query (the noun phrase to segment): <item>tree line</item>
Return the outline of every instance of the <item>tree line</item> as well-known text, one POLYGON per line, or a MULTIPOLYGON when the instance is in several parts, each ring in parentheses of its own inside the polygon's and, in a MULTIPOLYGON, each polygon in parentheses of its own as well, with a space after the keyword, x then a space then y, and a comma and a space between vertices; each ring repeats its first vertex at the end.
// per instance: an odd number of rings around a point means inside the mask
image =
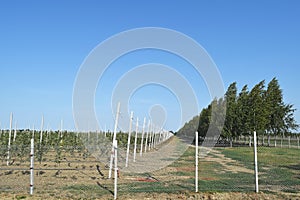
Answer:
POLYGON ((238 94, 236 82, 230 84, 223 98, 213 100, 206 108, 202 109, 200 115, 196 116, 182 128, 178 131, 178 134, 185 134, 194 132, 198 129, 199 137, 206 137, 211 131, 216 135, 220 135, 227 138, 234 138, 243 135, 250 135, 255 131, 260 135, 265 134, 278 136, 279 135, 289 134, 298 129, 298 125, 295 120, 294 115, 295 109, 293 105, 284 102, 282 90, 277 79, 273 78, 266 86, 265 79, 257 84, 249 91, 248 87, 246 84, 238 94))

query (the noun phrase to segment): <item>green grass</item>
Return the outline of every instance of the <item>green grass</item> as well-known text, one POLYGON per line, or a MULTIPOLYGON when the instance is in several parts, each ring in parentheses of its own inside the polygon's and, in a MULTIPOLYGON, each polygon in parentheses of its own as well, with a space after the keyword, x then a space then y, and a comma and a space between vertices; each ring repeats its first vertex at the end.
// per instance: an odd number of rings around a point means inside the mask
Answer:
MULTIPOLYGON (((95 199, 100 197, 104 195, 112 195, 113 190, 113 186, 112 184, 106 185, 102 187, 96 184, 88 185, 90 184, 79 184, 75 185, 72 185, 64 187, 62 189, 64 192, 65 193, 69 194, 72 199, 72 196, 77 197, 81 197, 84 199, 88 198, 91 199, 95 199), (106 188, 103 188, 104 187, 106 188)), ((58 195, 60 194, 56 194, 56 196, 58 195)))
MULTIPOLYGON (((300 150, 298 149, 277 148, 259 147, 258 150, 258 156, 259 178, 259 184, 263 191, 274 190, 278 190, 278 188, 282 188, 282 191, 288 192, 292 192, 296 193, 299 189, 300 181, 299 175, 300 163, 300 150)), ((244 148, 237 148, 217 149, 227 157, 238 161, 242 164, 249 169, 254 169, 254 165, 253 148, 242 147, 244 148)), ((233 178, 232 182, 233 181, 238 179, 233 178)))
MULTIPOLYGON (((238 165, 250 170, 253 170, 253 173, 239 172, 234 172, 224 169, 224 166, 219 163, 210 161, 204 161, 200 159, 199 168, 199 187, 201 191, 250 191, 254 191, 255 187, 254 185, 255 181, 254 176, 254 157, 253 148, 245 147, 238 148, 215 148, 226 157, 238 162, 238 165)), ((274 190, 282 189, 282 191, 295 192, 299 191, 300 179, 299 173, 300 167, 300 150, 296 149, 261 147, 260 147, 258 149, 259 177, 259 183, 262 191, 268 192, 274 190)), ((194 167, 194 156, 195 152, 193 148, 189 148, 177 161, 170 165, 171 167, 175 167, 179 169, 183 167, 194 167)), ((185 180, 181 180, 181 185, 190 187, 190 190, 193 190, 194 176, 194 171, 177 171, 175 172, 171 172, 170 175, 179 176, 191 176, 191 182, 189 183, 185 180)), ((217 155, 210 155, 216 159, 217 155)), ((153 187, 159 191, 160 191, 159 187, 153 187)), ((237 164, 234 162, 230 163, 230 165, 237 164)), ((176 186, 172 186, 172 188, 176 188, 176 186)))

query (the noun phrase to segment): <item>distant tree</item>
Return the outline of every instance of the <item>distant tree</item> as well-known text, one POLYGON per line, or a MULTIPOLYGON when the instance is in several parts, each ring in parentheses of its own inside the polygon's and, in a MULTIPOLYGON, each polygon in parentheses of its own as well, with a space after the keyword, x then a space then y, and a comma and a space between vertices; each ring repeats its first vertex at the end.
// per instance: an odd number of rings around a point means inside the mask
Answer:
POLYGON ((265 81, 263 80, 253 87, 253 88, 249 94, 249 103, 250 107, 249 114, 249 126, 249 131, 254 132, 252 131, 263 132, 266 130, 267 122, 267 114, 268 116, 267 107, 265 101, 266 92, 264 88, 265 88, 265 81))
POLYGON ((211 133, 209 129, 209 131, 208 135, 213 136, 213 137, 222 135, 223 130, 226 117, 226 101, 222 98, 221 98, 218 100, 215 99, 212 103, 212 111, 211 124, 211 128, 212 126, 211 133))
POLYGON ((206 108, 202 109, 201 113, 200 114, 199 120, 198 131, 200 137, 205 137, 209 127, 211 116, 211 104, 206 108))
POLYGON ((285 114, 284 119, 284 123, 283 130, 281 131, 289 133, 293 130, 297 130, 299 128, 299 124, 297 124, 294 118, 294 111, 295 113, 296 109, 294 109, 292 104, 287 104, 286 106, 285 104, 284 110, 285 114))
POLYGON ((200 138, 208 137, 212 137, 215 138, 215 136, 219 136, 217 138, 220 136, 223 129, 224 121, 225 121, 226 105, 225 101, 221 98, 218 100, 215 98, 210 104, 207 108, 203 109, 200 115, 199 122, 198 131, 200 138))
POLYGON ((266 93, 266 102, 268 118, 267 119, 267 131, 272 134, 276 135, 280 134, 284 126, 285 108, 285 104, 284 106, 282 91, 276 78, 274 78, 269 82, 268 87, 266 93))
POLYGON ((226 93, 225 94, 226 112, 225 122, 224 126, 223 133, 225 137, 230 137, 231 145, 232 147, 232 137, 235 137, 237 134, 237 119, 238 117, 236 112, 237 106, 237 91, 236 82, 233 82, 228 88, 226 93))
POLYGON ((277 79, 273 78, 268 84, 267 91, 265 88, 265 82, 264 80, 255 85, 249 93, 247 84, 242 88, 241 92, 237 95, 237 89, 236 82, 232 83, 228 88, 223 99, 215 99, 205 108, 203 108, 199 116, 195 116, 192 120, 187 123, 178 131, 179 135, 187 135, 191 138, 198 129, 199 138, 212 137, 222 134, 223 137, 230 137, 232 142, 232 138, 242 135, 248 135, 255 131, 259 134, 267 132, 270 140, 270 134, 278 135, 291 132, 299 127, 294 118, 294 114, 295 110, 291 104, 285 104, 283 100, 282 90, 281 90, 277 79))
POLYGON ((283 100, 283 94, 277 79, 275 78, 274 78, 269 82, 268 87, 266 93, 266 100, 268 119, 267 128, 268 132, 274 134, 275 136, 280 134, 284 134, 284 132, 289 132, 290 130, 294 130, 298 127, 294 119, 294 112, 295 110, 291 104, 285 104, 283 100))
POLYGON ((183 138, 182 139, 187 141, 191 141, 191 138, 194 138, 195 134, 196 130, 197 132, 199 121, 199 117, 198 115, 194 117, 190 121, 185 123, 185 124, 176 134, 179 138, 183 138))
POLYGON ((251 107, 249 100, 249 94, 248 87, 249 86, 245 85, 239 94, 237 101, 236 107, 236 111, 237 119, 236 117, 237 123, 237 131, 238 135, 242 135, 248 133, 250 125, 250 119, 249 115, 251 107))

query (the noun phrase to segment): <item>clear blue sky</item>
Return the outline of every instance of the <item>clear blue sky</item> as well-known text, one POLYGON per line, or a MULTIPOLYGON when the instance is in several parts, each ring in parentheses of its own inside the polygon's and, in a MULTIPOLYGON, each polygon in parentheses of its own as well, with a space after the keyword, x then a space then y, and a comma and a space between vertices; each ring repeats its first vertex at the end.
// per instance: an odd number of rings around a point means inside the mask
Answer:
MULTIPOLYGON (((62 118, 66 129, 75 129, 72 114, 72 98, 73 86, 77 72, 84 59, 94 47, 104 40, 113 35, 129 29, 143 27, 162 27, 177 30, 191 37, 204 47, 213 59, 220 71, 226 88, 232 82, 237 81, 239 89, 245 84, 249 84, 250 88, 255 84, 264 79, 269 82, 273 77, 277 77, 284 93, 285 102, 294 104, 297 109, 296 120, 300 123, 300 95, 299 91, 300 57, 300 1, 293 1, 165 1, 129 1, 132 3, 117 1, 0 1, 0 85, 1 89, 0 106, 0 119, 1 127, 8 128, 9 124, 9 113, 13 112, 19 128, 27 128, 33 125, 40 127, 41 115, 45 116, 45 127, 49 126, 53 129, 57 129, 62 118)), ((153 90, 157 90, 156 94, 150 95, 148 90, 136 91, 132 98, 132 108, 141 119, 148 114, 143 111, 143 97, 151 100, 145 107, 158 103, 176 107, 176 102, 169 92, 153 86, 148 87, 153 90)), ((116 64, 123 65, 128 62, 132 66, 149 62, 155 62, 167 64, 179 70, 180 64, 185 64, 173 56, 168 54, 149 51, 135 54, 120 59, 116 64)), ((197 91, 200 109, 208 104, 210 100, 202 82, 196 83, 191 81, 197 91)), ((97 112, 107 113, 111 112, 110 104, 101 100, 96 100, 97 112)), ((178 129, 171 121, 178 121, 175 111, 171 109, 168 115, 168 121, 165 128, 174 130, 178 129)), ((123 74, 118 74, 114 78, 115 71, 107 73, 107 89, 113 89, 114 82, 123 74)), ((111 130, 113 125, 111 117, 107 117, 101 126, 107 125, 111 130)), ((188 70, 184 72, 188 76, 192 72, 188 70)), ((101 97, 96 93, 96 99, 101 97)))

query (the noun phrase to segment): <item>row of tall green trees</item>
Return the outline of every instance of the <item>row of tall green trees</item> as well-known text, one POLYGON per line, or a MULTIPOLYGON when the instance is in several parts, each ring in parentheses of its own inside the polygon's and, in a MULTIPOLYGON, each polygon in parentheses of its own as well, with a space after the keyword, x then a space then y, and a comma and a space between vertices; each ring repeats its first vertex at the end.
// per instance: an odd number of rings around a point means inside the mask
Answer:
POLYGON ((219 99, 215 99, 205 108, 201 111, 200 115, 195 117, 182 128, 178 133, 185 133, 198 130, 200 136, 205 137, 210 132, 220 132, 216 135, 232 138, 242 135, 248 135, 255 131, 259 134, 270 134, 277 135, 288 134, 299 128, 294 118, 295 109, 292 104, 288 104, 284 102, 282 90, 277 79, 274 78, 266 85, 264 80, 255 85, 250 91, 246 84, 238 94, 237 83, 235 82, 230 84, 223 98, 219 99))

